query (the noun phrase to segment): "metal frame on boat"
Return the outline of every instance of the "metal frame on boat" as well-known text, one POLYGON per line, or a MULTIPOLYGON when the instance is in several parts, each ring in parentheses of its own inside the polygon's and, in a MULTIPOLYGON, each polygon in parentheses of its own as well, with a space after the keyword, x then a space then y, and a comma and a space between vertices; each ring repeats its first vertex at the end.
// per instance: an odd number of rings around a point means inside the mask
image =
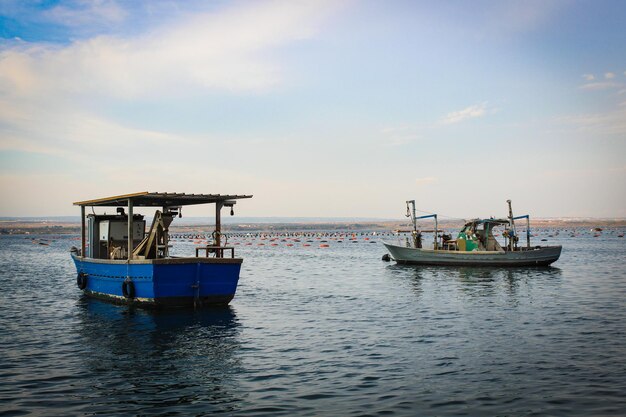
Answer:
POLYGON ((397 263, 433 265, 484 266, 502 266, 506 267, 523 266, 547 266, 559 259, 562 246, 531 246, 530 239, 530 224, 529 215, 513 217, 511 201, 507 200, 510 215, 505 219, 475 219, 468 222, 463 226, 456 239, 452 239, 449 235, 440 234, 436 214, 416 217, 415 200, 411 200, 407 202, 407 216, 411 217, 413 228, 411 235, 412 239, 407 239, 405 246, 383 242, 392 257, 397 263), (434 217, 435 223, 433 249, 422 248, 422 231, 417 229, 417 220, 434 217), (526 218, 526 246, 518 246, 519 239, 516 231, 515 220, 526 218), (500 244, 493 235, 494 227, 504 227, 503 235, 505 239, 504 245, 500 244))
POLYGON ((195 306, 211 304, 228 304, 235 295, 243 259, 235 257, 234 248, 222 245, 221 220, 221 208, 231 207, 231 216, 237 199, 251 198, 251 195, 196 194, 141 192, 137 193, 77 202, 73 204, 81 207, 81 248, 72 248, 72 257, 77 269, 77 286, 88 295, 117 302, 153 306, 195 306), (215 230, 212 235, 213 244, 201 247, 206 256, 201 258, 197 249, 194 257, 176 257, 170 255, 169 226, 176 216, 180 217, 183 205, 215 204, 215 230), (146 233, 144 216, 133 213, 135 207, 158 207, 151 226, 146 233), (116 214, 86 214, 86 207, 116 207, 116 214), (224 253, 229 250, 231 257, 224 257, 224 253))

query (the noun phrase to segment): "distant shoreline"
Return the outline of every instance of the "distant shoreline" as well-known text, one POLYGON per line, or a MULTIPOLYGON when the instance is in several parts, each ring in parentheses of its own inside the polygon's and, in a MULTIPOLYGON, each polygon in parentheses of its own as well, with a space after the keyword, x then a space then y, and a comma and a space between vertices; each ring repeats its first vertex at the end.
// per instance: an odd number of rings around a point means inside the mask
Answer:
MULTIPOLYGON (((317 221, 314 222, 254 223, 250 222, 232 223, 222 224, 222 230, 227 233, 264 232, 293 232, 302 231, 306 232, 319 231, 382 231, 405 230, 410 228, 409 222, 391 221, 331 221, 327 222, 317 221)), ((21 220, 0 220, 0 235, 37 234, 80 234, 80 225, 75 222, 27 221, 21 220)), ((626 227, 626 219, 531 219, 531 228, 556 228, 563 229, 606 227, 626 227)), ((208 223, 178 225, 174 224, 170 227, 170 233, 204 233, 211 232, 215 225, 208 223)), ((452 230, 459 229, 465 222, 457 220, 440 220, 439 227, 444 230, 452 230)), ((422 229, 432 229, 433 222, 422 222, 417 226, 422 229)), ((526 226, 524 222, 517 222, 522 227, 526 226)))

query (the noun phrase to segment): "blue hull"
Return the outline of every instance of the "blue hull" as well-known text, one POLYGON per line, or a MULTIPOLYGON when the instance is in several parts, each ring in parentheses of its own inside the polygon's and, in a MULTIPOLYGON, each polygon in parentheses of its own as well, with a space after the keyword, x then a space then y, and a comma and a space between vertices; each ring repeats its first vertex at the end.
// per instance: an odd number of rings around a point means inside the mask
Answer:
POLYGON ((218 258, 176 258, 130 261, 114 261, 78 257, 73 253, 72 257, 76 265, 78 276, 77 282, 87 295, 123 303, 157 306, 227 305, 234 297, 237 287, 242 259, 218 258))

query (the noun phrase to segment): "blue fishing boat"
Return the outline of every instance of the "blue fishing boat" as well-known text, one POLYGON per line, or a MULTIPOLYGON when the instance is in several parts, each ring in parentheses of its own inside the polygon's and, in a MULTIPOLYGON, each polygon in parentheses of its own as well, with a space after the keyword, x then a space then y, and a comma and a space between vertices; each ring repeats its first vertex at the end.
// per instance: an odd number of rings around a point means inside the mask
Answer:
POLYGON ((81 248, 72 248, 71 255, 77 270, 77 286, 89 296, 105 299, 120 303, 150 306, 170 306, 174 307, 228 304, 234 297, 238 283, 242 259, 236 258, 234 248, 223 245, 224 238, 221 229, 221 209, 227 206, 233 216, 233 207, 238 199, 251 198, 251 195, 230 195, 142 192, 78 202, 73 204, 81 207, 81 248), (212 244, 196 247, 195 256, 182 257, 170 255, 169 227, 175 217, 181 217, 182 206, 215 203, 215 230, 212 234, 212 244), (150 227, 147 231, 143 214, 133 214, 134 207, 151 207, 157 209, 150 227), (116 214, 86 214, 86 207, 115 207, 116 214))

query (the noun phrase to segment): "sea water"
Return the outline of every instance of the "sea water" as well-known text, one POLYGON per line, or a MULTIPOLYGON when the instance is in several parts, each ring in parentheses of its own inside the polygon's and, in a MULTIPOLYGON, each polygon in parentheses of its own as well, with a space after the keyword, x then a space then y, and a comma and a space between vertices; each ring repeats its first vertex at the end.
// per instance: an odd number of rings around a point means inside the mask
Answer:
MULTIPOLYGON (((269 240, 230 238, 239 256, 244 258, 238 292, 229 307, 197 310, 155 311, 120 306, 86 298, 76 286, 76 273, 68 252, 78 236, 0 236, 0 415, 246 415, 332 416, 493 415, 626 415, 626 245, 622 229, 606 229, 597 237, 588 230, 542 230, 532 244, 563 244, 561 259, 550 268, 456 268, 403 266, 380 261, 385 251, 378 235, 357 235, 354 240, 307 237, 298 241, 283 239, 269 240)), ((194 242, 184 239, 174 242, 176 254, 194 254, 194 242)))

